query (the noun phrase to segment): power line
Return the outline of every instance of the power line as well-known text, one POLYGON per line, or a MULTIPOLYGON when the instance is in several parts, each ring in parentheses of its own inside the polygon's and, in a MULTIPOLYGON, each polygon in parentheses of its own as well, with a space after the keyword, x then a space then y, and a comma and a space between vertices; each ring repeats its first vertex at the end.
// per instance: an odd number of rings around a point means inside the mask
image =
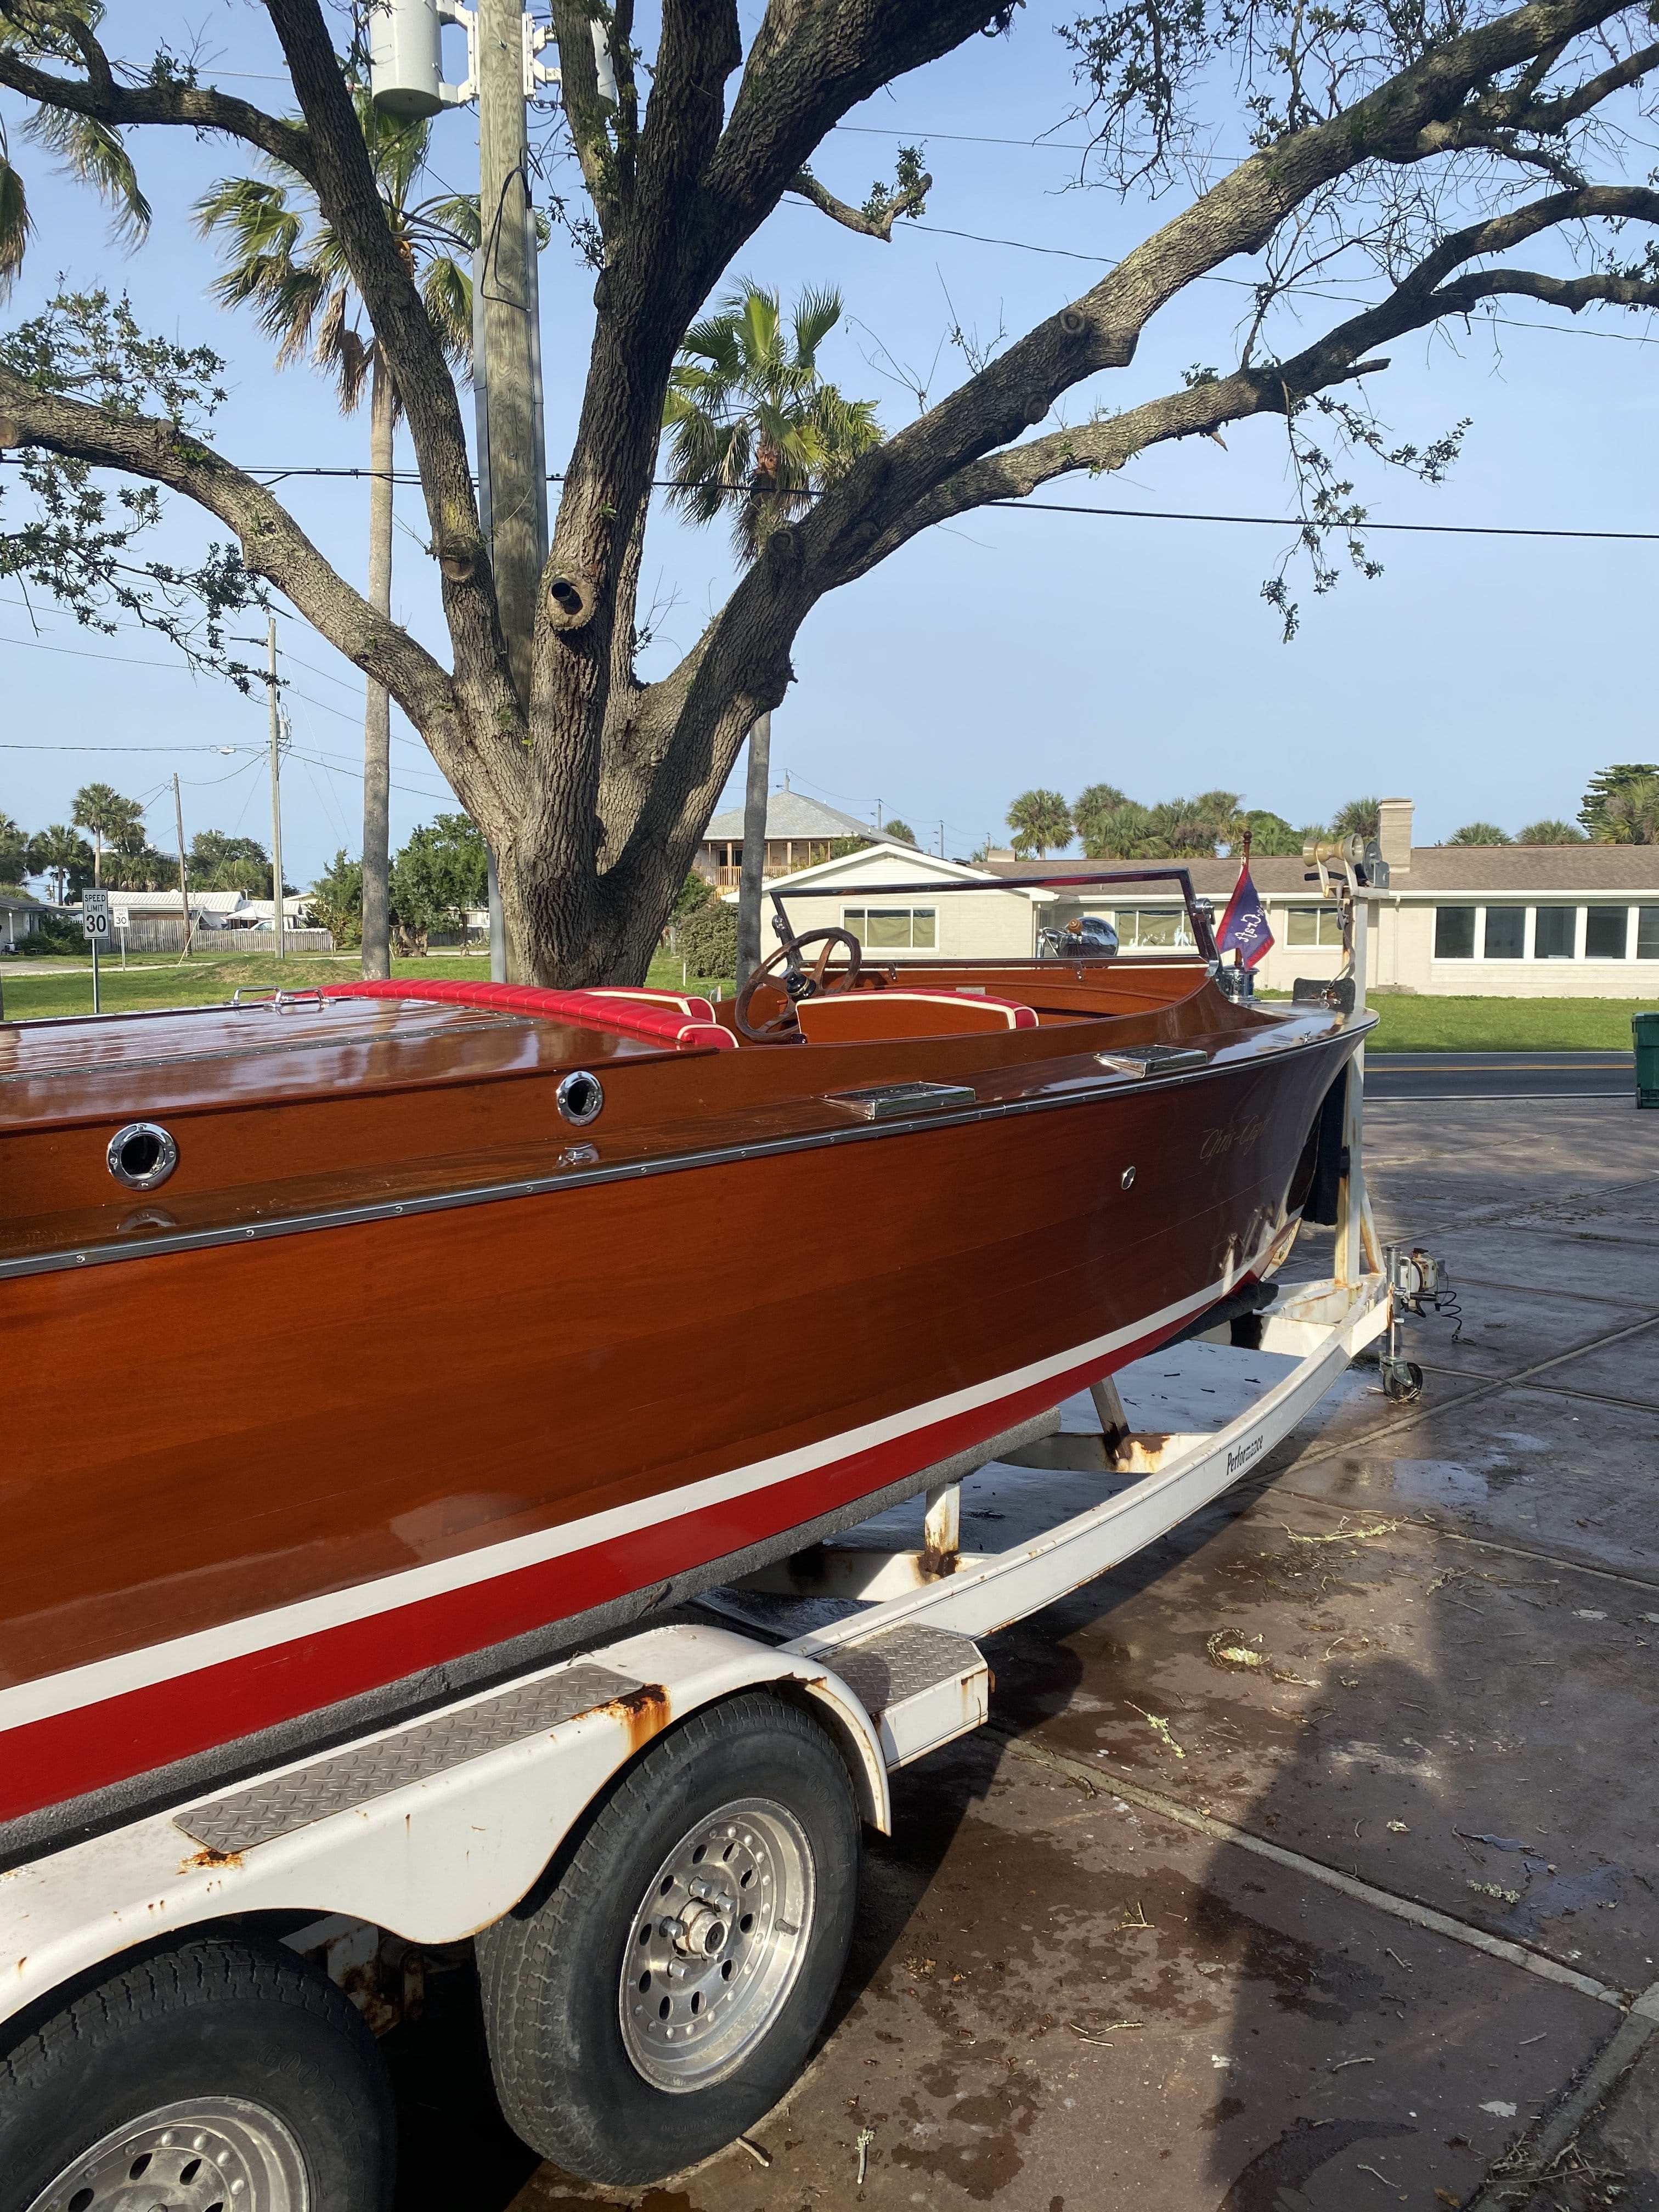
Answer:
MULTIPOLYGON (((1518 526, 1459 525, 1366 520, 1354 526, 1356 535, 1372 531, 1406 533, 1650 543, 1659 543, 1659 532, 1613 531, 1518 526)), ((1182 511, 1134 509, 1021 500, 986 501, 986 506, 1012 512, 1042 512, 1127 519, 1268 526, 1281 530, 1304 527, 1301 518, 1182 511)), ((1313 526, 1328 530, 1346 527, 1340 523, 1313 526)))

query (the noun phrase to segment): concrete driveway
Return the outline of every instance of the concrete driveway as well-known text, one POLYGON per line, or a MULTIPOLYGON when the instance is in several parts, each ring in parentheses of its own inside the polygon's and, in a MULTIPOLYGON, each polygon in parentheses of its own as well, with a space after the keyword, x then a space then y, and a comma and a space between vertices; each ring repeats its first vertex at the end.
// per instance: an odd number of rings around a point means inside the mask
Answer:
POLYGON ((1075 2212, 1152 2203, 1171 2212, 1334 2212, 1403 2204, 1659 2212, 1659 1856, 1655 1849, 1656 1669, 1659 1662, 1659 1120, 1620 1101, 1378 1103, 1367 1116, 1374 1196, 1384 1236, 1411 1237, 1449 1257, 1462 1313, 1414 1329, 1429 1387, 1418 1406, 1391 1405, 1360 1369, 1252 1482, 1126 1568, 994 1642, 994 1726, 896 1778, 897 1830, 869 1850, 861 1925, 832 2034, 793 2095, 741 2146, 658 2190, 607 2194, 537 2166, 494 2112, 462 1976, 439 1984, 432 2017, 393 2039, 407 2144, 400 2206, 541 2212, 614 2204, 635 2212, 810 2212, 851 2205, 1075 2212))

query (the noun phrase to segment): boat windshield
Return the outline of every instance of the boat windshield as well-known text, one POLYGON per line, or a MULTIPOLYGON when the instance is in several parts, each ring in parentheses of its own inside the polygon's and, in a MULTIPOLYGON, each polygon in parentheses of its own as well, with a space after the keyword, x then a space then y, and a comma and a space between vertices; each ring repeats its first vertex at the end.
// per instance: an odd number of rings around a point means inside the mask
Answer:
MULTIPOLYGON (((781 945, 793 945, 799 933, 787 909, 797 901, 837 900, 842 905, 841 924, 868 952, 937 952, 939 933, 935 901, 941 896, 1000 893, 1039 900, 1043 909, 1036 933, 1037 958, 1088 959, 1107 957, 1164 963, 1183 957, 1206 963, 1217 960, 1212 902, 1196 895, 1187 868, 1164 866, 1108 871, 1033 872, 1015 876, 965 875, 959 878, 867 883, 847 878, 817 884, 795 882, 763 887, 773 905, 773 932, 781 945)), ((804 931, 819 926, 810 908, 799 923, 804 931)))

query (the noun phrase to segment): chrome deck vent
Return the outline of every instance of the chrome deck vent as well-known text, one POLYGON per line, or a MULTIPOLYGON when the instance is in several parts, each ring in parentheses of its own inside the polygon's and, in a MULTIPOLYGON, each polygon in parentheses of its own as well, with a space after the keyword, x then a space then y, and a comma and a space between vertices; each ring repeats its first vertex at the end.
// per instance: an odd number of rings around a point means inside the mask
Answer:
POLYGON ((167 1181, 179 1164, 179 1146, 168 1131, 156 1124, 139 1121, 122 1127, 108 1142, 106 1160, 110 1174, 126 1188, 140 1191, 153 1190, 167 1181))

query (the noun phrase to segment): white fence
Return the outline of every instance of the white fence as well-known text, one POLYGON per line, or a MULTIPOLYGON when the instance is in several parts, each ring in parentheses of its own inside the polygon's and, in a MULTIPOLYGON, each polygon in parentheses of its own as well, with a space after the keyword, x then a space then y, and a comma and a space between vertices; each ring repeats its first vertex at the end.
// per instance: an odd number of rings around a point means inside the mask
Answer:
MULTIPOLYGON (((274 929, 209 929, 198 925, 191 939, 191 952, 223 957, 276 954, 277 937, 274 929)), ((112 932, 110 951, 118 951, 124 936, 127 951, 133 953, 180 953, 185 945, 185 927, 181 918, 135 917, 125 932, 112 932)), ((288 928, 283 933, 287 954, 331 953, 337 948, 331 933, 325 929, 288 928)))

